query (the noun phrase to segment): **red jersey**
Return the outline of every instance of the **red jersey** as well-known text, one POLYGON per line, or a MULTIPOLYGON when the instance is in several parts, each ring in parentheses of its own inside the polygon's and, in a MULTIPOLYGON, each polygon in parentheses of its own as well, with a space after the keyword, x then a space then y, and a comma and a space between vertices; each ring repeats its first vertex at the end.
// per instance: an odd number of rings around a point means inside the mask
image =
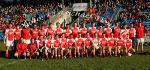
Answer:
POLYGON ((32 52, 36 50, 36 44, 29 44, 29 50, 32 52))
POLYGON ((39 35, 45 37, 46 35, 46 31, 47 30, 43 29, 39 32, 41 34, 39 35))
POLYGON ((68 39, 70 40, 66 43, 68 43, 68 47, 73 47, 73 45, 75 42, 75 40, 73 39, 68 39))
POLYGON ((16 47, 16 51, 19 53, 23 52, 22 51, 22 48, 20 43, 18 43, 16 47))
POLYGON ((51 44, 52 44, 51 40, 47 40, 45 41, 45 45, 47 48, 51 48, 51 44))
POLYGON ((101 35, 103 34, 103 30, 98 30, 98 37, 100 38, 104 37, 101 35))
POLYGON ((72 30, 72 32, 73 38, 77 38, 78 36, 79 28, 77 26, 75 29, 75 26, 72 30))
POLYGON ((127 39, 125 43, 126 47, 128 48, 132 47, 132 40, 131 39, 127 39))
POLYGON ((30 39, 30 29, 28 28, 26 29, 22 29, 22 37, 25 39, 30 39))
POLYGON ((54 36, 54 30, 51 28, 50 27, 47 31, 48 35, 52 36, 53 34, 54 36))
POLYGON ((107 42, 106 38, 101 38, 103 39, 100 39, 99 45, 100 43, 101 47, 103 47, 107 46, 107 42))
POLYGON ((82 38, 78 38, 76 41, 76 45, 77 47, 81 47, 83 43, 83 39, 82 38))
POLYGON ((121 32, 123 39, 126 39, 127 37, 128 32, 129 34, 128 29, 122 29, 121 32))
POLYGON ((84 43, 86 47, 89 47, 91 44, 91 40, 92 39, 88 38, 84 41, 86 42, 84 43))
POLYGON ((19 40, 21 37, 21 30, 20 29, 16 29, 15 32, 15 40, 19 40))
POLYGON ((121 30, 119 27, 114 27, 114 38, 118 38, 121 30))
POLYGON ((56 39, 54 42, 54 47, 57 48, 62 44, 60 42, 59 39, 56 39))
POLYGON ((27 52, 27 44, 26 43, 22 43, 20 44, 22 52, 27 52))
POLYGON ((39 32, 38 29, 34 29, 33 31, 32 29, 32 38, 38 40, 38 36, 39 32))
POLYGON ((6 34, 7 40, 12 41, 14 40, 14 30, 12 29, 6 29, 6 34))
POLYGON ((136 30, 136 37, 139 38, 144 38, 144 28, 142 27, 137 27, 136 30))
POLYGON ((66 47, 67 39, 66 38, 62 38, 61 41, 61 48, 65 48, 66 47))
POLYGON ((117 45, 118 46, 123 46, 124 45, 124 41, 120 39, 119 40, 118 39, 116 43, 117 45))
POLYGON ((115 39, 113 38, 109 38, 111 39, 107 41, 109 42, 107 43, 109 47, 113 47, 115 43, 115 39))
POLYGON ((130 28, 129 31, 129 37, 131 38, 136 36, 136 32, 135 28, 130 28))
POLYGON ((81 30, 81 34, 82 38, 86 38, 87 28, 82 28, 81 30))
POLYGON ((42 40, 39 40, 38 43, 39 48, 42 48, 45 44, 46 43, 42 40))
POLYGON ((61 28, 57 28, 56 31, 56 35, 57 33, 60 38, 62 33, 63 33, 63 29, 61 28))
POLYGON ((104 31, 106 35, 106 38, 110 38, 111 37, 112 29, 110 28, 105 28, 104 31))
POLYGON ((65 33, 65 37, 68 38, 69 38, 70 34, 72 33, 70 29, 67 29, 63 32, 65 33))
POLYGON ((99 38, 93 38, 91 42, 93 43, 91 44, 95 47, 98 47, 99 42, 99 38))
POLYGON ((93 39, 94 38, 94 34, 95 34, 97 30, 96 31, 96 27, 91 27, 89 33, 90 31, 90 35, 93 39))

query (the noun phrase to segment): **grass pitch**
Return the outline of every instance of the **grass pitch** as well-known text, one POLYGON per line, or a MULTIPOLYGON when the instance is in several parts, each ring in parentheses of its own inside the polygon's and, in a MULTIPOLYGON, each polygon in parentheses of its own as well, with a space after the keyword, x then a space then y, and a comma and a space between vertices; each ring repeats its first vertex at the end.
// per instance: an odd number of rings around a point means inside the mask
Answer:
MULTIPOLYGON (((13 58, 9 59, 5 59, 4 56, 4 54, 0 54, 0 70, 31 70, 150 70, 150 46, 145 46, 145 52, 141 54, 137 54, 133 55, 130 57, 103 57, 91 57, 85 58, 87 57, 82 58, 64 59, 58 60, 54 59, 44 60, 42 61, 38 59, 31 59, 33 60, 25 59, 27 60, 21 59, 17 60, 13 58)), ((0 47, 0 51, 4 51, 5 49, 3 44, 1 42, 0 47)))

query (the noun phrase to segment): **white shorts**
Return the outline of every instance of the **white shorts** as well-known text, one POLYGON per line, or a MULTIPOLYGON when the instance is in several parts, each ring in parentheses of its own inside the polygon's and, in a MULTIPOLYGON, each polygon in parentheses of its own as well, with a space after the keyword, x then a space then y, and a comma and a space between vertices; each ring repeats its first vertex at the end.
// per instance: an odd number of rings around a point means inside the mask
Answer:
POLYGON ((49 50, 51 48, 45 47, 46 50, 49 50))
POLYGON ((75 49, 82 49, 82 47, 78 47, 75 49))
POLYGON ((58 49, 60 47, 54 47, 54 49, 58 49))
POLYGON ((45 47, 46 50, 50 53, 51 53, 51 49, 47 47, 45 47))
POLYGON ((24 43, 28 44, 26 45, 30 44, 30 38, 29 40, 25 40, 24 38, 24 43))
POLYGON ((144 43, 144 38, 137 38, 138 43, 144 43))
POLYGON ((95 49, 99 49, 99 48, 98 44, 93 44, 93 45, 95 49))
POLYGON ((8 41, 7 39, 6 43, 6 47, 9 47, 14 46, 14 41, 8 41))
POLYGON ((65 48, 62 48, 62 50, 65 50, 65 48))
POLYGON ((95 49, 99 49, 99 46, 95 46, 94 45, 95 49))

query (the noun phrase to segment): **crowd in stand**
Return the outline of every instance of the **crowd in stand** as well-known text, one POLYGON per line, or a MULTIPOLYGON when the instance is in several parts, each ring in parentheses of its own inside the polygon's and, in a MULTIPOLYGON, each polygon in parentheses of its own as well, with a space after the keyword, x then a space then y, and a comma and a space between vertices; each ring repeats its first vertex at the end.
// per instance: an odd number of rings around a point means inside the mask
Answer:
POLYGON ((82 23, 88 23, 95 22, 98 24, 95 24, 99 26, 99 24, 104 24, 108 22, 110 22, 112 25, 116 23, 119 23, 119 25, 127 24, 128 25, 132 23, 138 24, 139 23, 143 23, 143 21, 148 21, 146 20, 150 19, 149 15, 150 15, 148 12, 149 10, 149 3, 144 0, 143 1, 139 0, 133 1, 134 0, 129 1, 117 0, 111 0, 107 1, 103 1, 99 3, 95 2, 92 2, 95 4, 92 4, 88 11, 90 12, 86 13, 88 14, 86 15, 91 17, 89 17, 84 18, 84 20, 80 20, 84 22, 82 23), (120 8, 122 10, 120 10, 116 8, 120 8), (114 11, 116 10, 117 12, 114 11), (144 12, 146 13, 141 13, 144 12), (118 11, 118 15, 117 13, 118 11), (92 18, 91 16, 92 15, 92 18))
POLYGON ((36 2, 34 3, 28 4, 19 4, 13 5, 6 7, 2 7, 0 11, 1 12, 0 17, 0 25, 1 25, 0 29, 4 29, 7 24, 12 24, 14 26, 18 25, 23 26, 25 26, 22 24, 30 25, 30 27, 34 24, 44 24, 42 23, 49 19, 50 21, 51 19, 51 17, 58 13, 58 12, 62 10, 62 4, 57 2, 47 2, 43 4, 44 3, 39 3, 37 2, 39 4, 35 4, 36 2))

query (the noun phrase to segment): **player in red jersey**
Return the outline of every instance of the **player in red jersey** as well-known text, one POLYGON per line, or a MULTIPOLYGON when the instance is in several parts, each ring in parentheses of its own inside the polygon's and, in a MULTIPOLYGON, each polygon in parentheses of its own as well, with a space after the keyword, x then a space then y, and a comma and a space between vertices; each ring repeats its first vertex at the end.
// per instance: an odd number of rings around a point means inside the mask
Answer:
POLYGON ((54 48, 55 58, 60 58, 60 51, 61 43, 59 37, 58 39, 58 35, 57 34, 54 42, 54 48))
POLYGON ((104 32, 106 36, 106 38, 110 38, 111 36, 112 30, 109 25, 111 24, 106 24, 106 29, 105 27, 104 32))
POLYGON ((135 29, 133 24, 131 24, 129 30, 129 37, 132 41, 132 44, 133 48, 136 48, 136 41, 137 43, 136 38, 136 29, 135 29))
POLYGON ((143 48, 144 40, 144 28, 141 23, 140 23, 138 27, 136 28, 136 32, 137 42, 138 42, 136 50, 138 51, 139 47, 141 47, 141 52, 143 52, 143 48))
POLYGON ((118 25, 118 23, 116 23, 114 29, 113 28, 114 33, 113 37, 114 35, 114 38, 118 38, 120 34, 121 29, 120 28, 118 25))
POLYGON ((31 60, 32 56, 35 56, 36 54, 37 44, 36 46, 35 39, 32 38, 31 41, 30 45, 29 43, 28 51, 28 55, 31 60))
POLYGON ((68 38, 69 38, 69 37, 72 32, 70 28, 70 25, 68 24, 67 23, 66 28, 64 31, 65 37, 68 38))
POLYGON ((38 30, 36 25, 34 25, 34 29, 31 30, 31 34, 33 39, 38 40, 39 32, 39 30, 38 30))
POLYGON ((54 56, 55 49, 54 46, 54 42, 55 40, 54 35, 52 35, 51 40, 51 58, 55 57, 54 56))
POLYGON ((52 42, 50 34, 45 41, 45 55, 46 57, 44 58, 48 59, 49 57, 50 52, 51 54, 52 42))
MULTIPOLYGON (((74 51, 78 53, 78 57, 80 57, 80 52, 83 57, 83 40, 81 36, 81 35, 80 33, 78 38, 76 38, 75 47, 76 45, 76 51, 74 51)), ((76 58, 76 55, 75 56, 76 58)))
POLYGON ((83 24, 83 26, 80 31, 81 31, 81 34, 82 38, 86 38, 86 34, 88 31, 86 27, 85 28, 85 24, 83 24))
POLYGON ((18 58, 19 56, 23 55, 26 60, 27 47, 27 45, 28 44, 24 43, 24 39, 22 38, 21 37, 21 42, 17 44, 16 49, 17 47, 16 51, 17 52, 13 55, 18 58))
POLYGON ((19 41, 21 37, 21 28, 20 30, 19 26, 18 24, 14 32, 15 37, 14 40, 15 38, 14 43, 14 51, 16 51, 16 46, 19 41))
POLYGON ((99 47, 98 44, 99 46, 99 40, 98 35, 99 34, 95 33, 95 36, 92 40, 92 50, 90 54, 90 55, 94 54, 92 55, 95 56, 95 51, 100 48, 99 47))
POLYGON ((103 32, 102 26, 100 26, 98 31, 97 31, 99 39, 100 38, 102 38, 102 35, 104 31, 103 32))
POLYGON ((22 29, 22 33, 21 33, 24 40, 24 43, 28 44, 26 45, 30 44, 30 38, 31 38, 30 34, 30 30, 29 26, 24 26, 26 27, 22 29))
POLYGON ((65 53, 67 44, 67 39, 65 38, 65 34, 63 32, 61 39, 60 38, 61 42, 61 48, 60 46, 61 52, 61 57, 64 58, 62 57, 67 58, 63 56, 65 55, 62 53, 65 53))
POLYGON ((116 41, 116 46, 117 50, 115 52, 115 56, 118 56, 116 55, 121 56, 121 50, 124 46, 125 45, 124 40, 122 36, 123 35, 119 35, 119 37, 116 41))
POLYGON ((10 48, 14 46, 14 29, 12 29, 12 25, 10 24, 8 29, 6 29, 4 39, 4 45, 6 42, 6 50, 5 57, 8 58, 8 54, 10 54, 8 52, 10 48))
POLYGON ((44 40, 46 38, 47 28, 46 30, 44 26, 41 26, 41 29, 39 31, 39 36, 43 36, 44 40))
POLYGON ((132 47, 132 41, 129 37, 129 35, 128 35, 126 40, 125 41, 125 53, 126 57, 130 52, 135 52, 135 51, 132 47))
POLYGON ((123 29, 121 29, 121 33, 120 34, 122 35, 123 39, 126 39, 128 34, 129 34, 129 30, 127 29, 127 25, 125 23, 123 26, 123 29))
POLYGON ((62 30, 60 23, 57 23, 57 28, 55 32, 58 36, 60 39, 63 32, 63 28, 62 30))
POLYGON ((85 41, 84 42, 84 50, 86 54, 86 57, 88 57, 88 51, 92 50, 91 49, 91 45, 92 41, 91 43, 91 38, 89 34, 90 33, 87 33, 87 37, 85 41))
POLYGON ((93 23, 91 28, 89 28, 89 30, 91 38, 94 38, 94 34, 98 31, 97 30, 95 26, 95 23, 93 23))
POLYGON ((71 33, 70 37, 67 42, 67 48, 68 46, 67 51, 67 53, 66 51, 65 58, 68 53, 69 53, 69 58, 72 58, 72 50, 74 50, 74 56, 76 54, 75 51, 75 46, 74 48, 75 41, 72 34, 71 33))
POLYGON ((100 56, 105 56, 106 52, 105 54, 106 51, 105 51, 107 47, 107 37, 106 39, 105 34, 103 34, 103 38, 100 38, 99 43, 100 48, 99 46, 100 50, 99 53, 100 51, 100 56))
POLYGON ((41 60, 43 56, 44 45, 45 47, 45 41, 42 35, 41 37, 40 35, 39 40, 37 40, 37 46, 38 52, 37 50, 37 55, 41 60))
POLYGON ((15 33, 15 40, 20 40, 21 36, 21 30, 18 24, 17 26, 14 33, 15 33))
POLYGON ((47 32, 47 36, 53 37, 51 36, 53 36, 55 32, 53 28, 53 25, 51 23, 50 26, 48 28, 47 32))
POLYGON ((108 40, 107 45, 109 49, 109 55, 112 56, 112 51, 113 49, 116 50, 115 45, 115 40, 114 35, 115 34, 111 33, 111 38, 108 40))
POLYGON ((77 38, 78 36, 79 31, 79 27, 77 27, 77 23, 74 23, 74 27, 72 28, 72 32, 73 38, 77 38))

